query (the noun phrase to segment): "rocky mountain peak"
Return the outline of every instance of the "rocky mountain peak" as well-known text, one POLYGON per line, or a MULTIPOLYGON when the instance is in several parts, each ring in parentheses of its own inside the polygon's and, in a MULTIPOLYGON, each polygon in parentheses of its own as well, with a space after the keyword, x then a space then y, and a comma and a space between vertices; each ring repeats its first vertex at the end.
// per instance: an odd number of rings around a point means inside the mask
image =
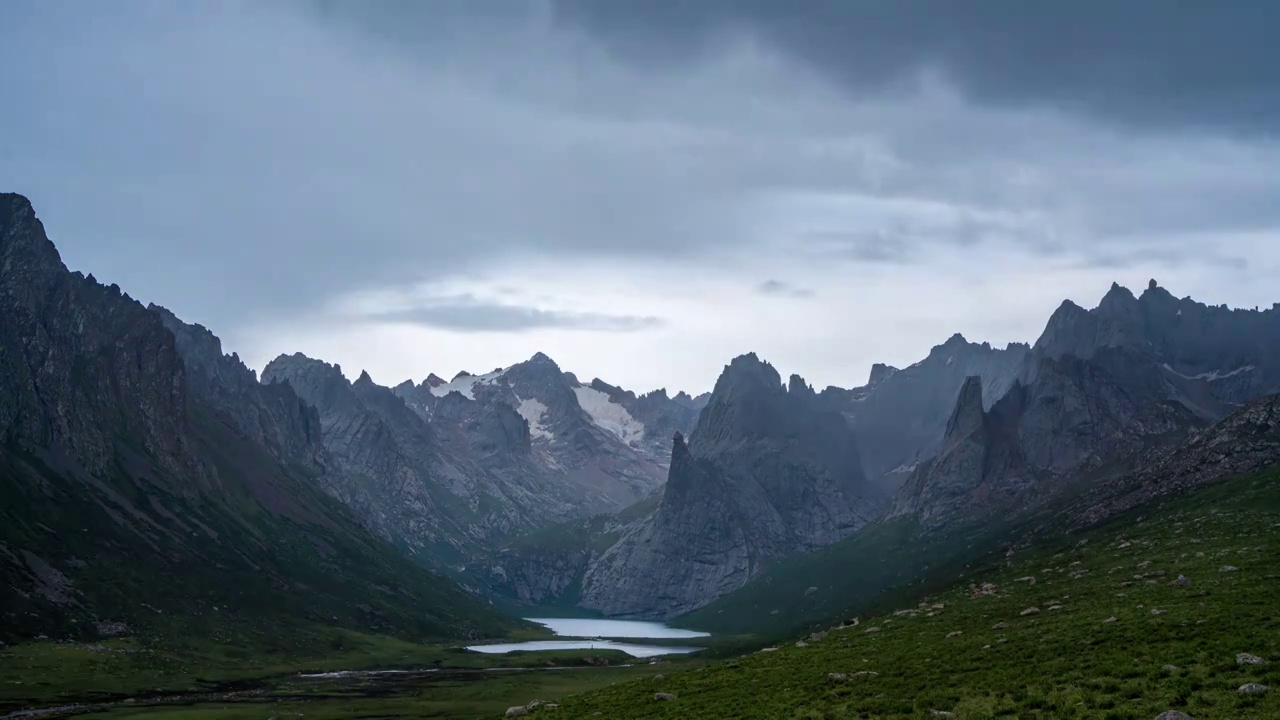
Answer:
POLYGON ((944 445, 966 437, 982 427, 984 413, 982 380, 980 376, 968 376, 961 387, 955 405, 944 432, 944 445))
POLYGON ((296 352, 292 354, 282 354, 267 364, 262 373, 263 382, 271 382, 295 377, 306 376, 330 382, 337 381, 348 386, 339 364, 330 364, 322 360, 312 358, 300 352, 296 352))
POLYGON ((441 378, 434 373, 430 373, 422 384, 423 384, 430 388, 438 387, 449 383, 442 378, 441 378))
POLYGON ((546 365, 559 371, 559 367, 552 358, 542 352, 536 352, 526 363, 533 365, 546 365))
POLYGON ((780 391, 782 387, 781 377, 775 368, 767 362, 761 360, 755 353, 751 352, 735 357, 723 370, 712 393, 713 401, 716 395, 726 396, 737 389, 748 389, 780 391))
POLYGON ((14 273, 14 278, 25 275, 56 273, 66 271, 56 247, 47 237, 42 223, 37 216, 29 200, 24 196, 13 193, 0 193, 0 264, 7 274, 14 273))
POLYGON ((362 370, 360 375, 357 380, 354 384, 359 385, 373 385, 375 384, 372 379, 366 370, 362 370))
POLYGON ((807 384, 805 380, 798 374, 791 374, 789 378, 788 387, 789 394, 811 397, 816 396, 813 388, 807 384))
POLYGON ((464 371, 460 371, 454 376, 453 381, 468 377, 473 377, 474 375, 468 371, 462 370, 464 371))
POLYGON ((868 385, 874 385, 898 372, 898 368, 882 363, 873 363, 868 380, 868 385))
POLYGON ((665 388, 659 388, 646 393, 639 398, 643 400, 653 400, 668 401, 670 399, 665 388))

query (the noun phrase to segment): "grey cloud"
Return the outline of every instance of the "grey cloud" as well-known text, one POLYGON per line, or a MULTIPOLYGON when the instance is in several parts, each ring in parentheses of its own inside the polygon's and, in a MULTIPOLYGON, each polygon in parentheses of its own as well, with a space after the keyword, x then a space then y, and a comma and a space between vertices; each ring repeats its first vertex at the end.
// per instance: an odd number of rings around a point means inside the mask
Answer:
MULTIPOLYGON (((968 246, 978 267, 991 240, 1069 256, 1118 255, 1164 234, 1280 228, 1280 147, 1251 137, 1118 130, 1084 115, 991 107, 931 86, 909 87, 899 80, 924 57, 956 75, 976 97, 1061 104, 1073 83, 1034 94, 1012 81, 1041 63, 1020 57, 1006 80, 983 73, 1019 41, 1046 50, 1045 82, 1064 72, 1058 38, 998 33, 993 28, 1035 27, 1016 7, 996 26, 974 27, 957 16, 971 1, 927 3, 930 18, 910 20, 924 5, 753 0, 637 3, 470 0, 348 2, 96 3, 19 1, 9 4, 0 32, 0 86, 24 111, 0 115, 0 156, 12 189, 29 194, 68 263, 220 331, 263 317, 302 315, 340 294, 492 269, 494 277, 525 260, 605 260, 622 271, 635 260, 711 267, 711 258, 823 250, 816 262, 915 263, 940 243, 968 246), (782 55, 732 43, 741 32, 761 36, 782 55), (884 92, 844 92, 816 79, 811 66, 846 84, 884 92), (813 30, 813 48, 800 48, 794 38, 813 30)), ((1146 83, 1134 98, 1164 91, 1151 38, 1136 37, 1134 56, 1102 53, 1124 82, 1146 83)), ((1247 94, 1249 82, 1227 83, 1216 69, 1252 45, 1247 32, 1234 50, 1189 53, 1221 89, 1247 94)), ((1256 120, 1267 117, 1265 101, 1258 111, 1227 103, 1203 112, 1256 120)), ((1221 3, 1203 3, 1185 19, 1154 18, 1155 38, 1221 3)), ((1104 12, 1087 1, 1044 10, 1046 19, 1063 12, 1104 12)), ((1201 107, 1200 75, 1187 73, 1188 103, 1201 107)), ((1099 61, 1085 58, 1079 72, 1091 79, 1099 61)), ((1114 80, 1100 79, 1096 92, 1115 93, 1114 80)), ((512 303, 545 304, 538 297, 511 296, 512 303)), ((555 321, 527 315, 516 326, 555 321)), ((455 309, 426 319, 440 327, 455 309)), ((1278 65, 1258 62, 1253 76, 1278 65)), ((1205 249, 1180 247, 1191 258, 1205 249)))
POLYGON ((1211 126, 1272 134, 1280 124, 1280 48, 1272 32, 1280 23, 1280 4, 1253 0, 1169 4, 1166 0, 1084 0, 1080 2, 1029 2, 1019 0, 816 0, 796 5, 768 0, 654 0, 642 3, 625 0, 557 0, 560 18, 602 36, 618 54, 656 67, 679 68, 737 33, 748 33, 804 61, 854 91, 892 90, 921 69, 941 70, 977 99, 1012 104, 1030 103, 1100 115, 1129 124, 1186 127, 1211 126))
POLYGON ((481 301, 467 294, 430 299, 414 307, 395 309, 363 315, 363 319, 416 325, 431 328, 465 332, 520 332, 551 328, 606 332, 634 332, 654 328, 664 324, 658 317, 551 311, 525 306, 498 304, 481 301))
POLYGON ((757 291, 761 294, 794 298, 810 298, 815 296, 815 291, 809 288, 801 287, 773 279, 770 279, 763 282, 757 287, 757 291))

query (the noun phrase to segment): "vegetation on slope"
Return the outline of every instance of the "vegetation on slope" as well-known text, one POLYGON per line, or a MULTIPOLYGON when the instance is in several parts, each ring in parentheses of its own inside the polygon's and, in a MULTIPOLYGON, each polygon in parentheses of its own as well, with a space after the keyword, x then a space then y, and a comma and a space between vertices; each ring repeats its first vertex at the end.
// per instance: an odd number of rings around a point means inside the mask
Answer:
MULTIPOLYGON (((1196 718, 1280 718, 1280 545, 1280 468, 1154 504, 1096 529, 1016 553, 996 567, 948 591, 863 619, 858 625, 702 669, 625 683, 563 701, 557 718, 927 718, 931 717, 984 718, 1090 718, 1148 720, 1167 710, 1181 710, 1196 718), (1267 692, 1240 692, 1250 684, 1272 687, 1267 692), (674 694, 676 700, 654 700, 657 692, 674 694), (1243 652, 1264 661, 1250 665, 1243 652)), ((832 575, 846 570, 832 565, 832 575)))
POLYGON ((216 643, 225 629, 288 649, 296 632, 319 623, 366 633, 384 634, 416 640, 506 635, 523 625, 487 608, 450 581, 423 570, 358 525, 345 507, 327 496, 298 471, 284 467, 215 418, 203 415, 192 418, 197 436, 223 483, 218 493, 182 493, 180 483, 154 482, 150 466, 122 467, 106 483, 70 469, 56 471, 43 460, 12 448, 0 451, 0 597, 6 614, 0 618, 0 639, 11 642, 41 633, 56 639, 143 634, 196 637, 216 643))

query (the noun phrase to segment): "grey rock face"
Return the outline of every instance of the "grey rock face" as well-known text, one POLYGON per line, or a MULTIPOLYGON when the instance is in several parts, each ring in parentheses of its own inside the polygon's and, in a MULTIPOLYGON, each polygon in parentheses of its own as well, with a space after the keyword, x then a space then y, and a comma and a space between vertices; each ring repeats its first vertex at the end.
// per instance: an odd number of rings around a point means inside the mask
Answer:
POLYGON ((852 419, 867 474, 873 481, 936 454, 941 444, 949 412, 954 407, 956 395, 967 377, 976 376, 982 379, 984 392, 983 405, 988 408, 1007 392, 1022 371, 1029 349, 1027 345, 1014 343, 1003 349, 969 342, 957 334, 933 349, 924 360, 901 370, 878 364, 873 367, 868 385, 850 390, 829 388, 822 393, 852 419))
POLYGON ((884 501, 864 476, 852 433, 842 415, 823 402, 797 375, 784 387, 775 369, 752 355, 738 357, 724 370, 688 444, 680 434, 674 437, 670 473, 660 504, 651 516, 634 525, 585 572, 581 605, 617 615, 670 616, 700 607, 748 582, 772 559, 823 547, 847 536, 879 512, 884 501))
POLYGON ((303 402, 286 383, 263 385, 236 354, 223 355, 220 339, 203 326, 184 323, 165 308, 152 304, 147 308, 157 314, 163 324, 174 336, 178 352, 185 366, 188 388, 226 416, 246 438, 265 447, 277 460, 296 463, 323 473, 325 461, 319 416, 315 409, 303 402))
POLYGON ((647 427, 628 415, 625 406, 609 407, 611 397, 595 389, 582 387, 570 373, 563 372, 550 358, 540 352, 529 360, 495 372, 461 384, 402 383, 393 390, 414 412, 427 419, 453 451, 478 459, 493 471, 533 477, 553 496, 561 497, 574 506, 557 515, 546 515, 556 519, 617 511, 654 491, 664 479, 667 460, 643 441, 647 427), (527 426, 523 432, 517 428, 517 418, 527 426), (592 405, 584 409, 583 400, 592 405))
POLYGON ((1116 284, 1095 310, 1086 311, 1067 301, 1055 312, 1035 347, 1035 353, 1052 358, 1070 354, 1087 360, 1104 348, 1124 348, 1148 358, 1164 371, 1167 379, 1183 397, 1176 398, 1209 420, 1221 418, 1230 408, 1268 394, 1280 393, 1280 304, 1265 310, 1229 309, 1225 306, 1208 306, 1188 298, 1176 299, 1153 280, 1139 298, 1116 284))
POLYGON ((1072 505, 1067 514, 1079 525, 1092 525, 1165 495, 1182 493, 1203 485, 1225 480, 1261 470, 1280 461, 1280 396, 1270 396, 1250 403, 1211 427, 1195 433, 1172 449, 1164 448, 1144 454, 1132 465, 1135 469, 1094 487, 1072 505))
POLYGON ((195 456, 182 428, 187 413, 186 374, 172 336, 159 319, 114 285, 102 286, 92 277, 68 272, 26 197, 0 193, 0 313, 5 319, 0 325, 0 440, 28 448, 55 448, 92 474, 108 473, 116 464, 119 438, 130 437, 167 472, 189 478, 193 486, 171 488, 181 496, 214 482, 213 471, 195 456))
MULTIPOLYGON (((464 558, 478 550, 480 544, 531 525, 545 517, 542 510, 559 511, 553 498, 538 498, 535 487, 503 482, 477 461, 448 452, 435 429, 391 390, 375 384, 365 372, 352 384, 345 379, 339 367, 298 354, 276 358, 264 369, 263 380, 268 383, 284 382, 318 409, 324 446, 334 466, 326 478, 329 492, 353 507, 366 524, 381 535, 416 554, 431 557, 443 551, 445 559, 464 558)), ((484 449, 484 439, 510 447, 523 444, 528 430, 518 418, 476 415, 478 444, 484 449)), ((445 413, 463 414, 444 402, 445 413)))
POLYGON ((1167 402, 1161 387, 1135 380, 1147 366, 1141 357, 1122 349, 1106 349, 1087 361, 1073 356, 1040 359, 1031 384, 1018 383, 987 412, 982 412, 978 401, 981 391, 975 378, 962 390, 940 454, 919 466, 895 499, 890 516, 916 515, 929 527, 983 519, 999 511, 1025 510, 1045 500, 1063 479, 1105 467, 1154 445, 1163 445, 1182 437, 1199 423, 1195 415, 1179 404, 1167 402))

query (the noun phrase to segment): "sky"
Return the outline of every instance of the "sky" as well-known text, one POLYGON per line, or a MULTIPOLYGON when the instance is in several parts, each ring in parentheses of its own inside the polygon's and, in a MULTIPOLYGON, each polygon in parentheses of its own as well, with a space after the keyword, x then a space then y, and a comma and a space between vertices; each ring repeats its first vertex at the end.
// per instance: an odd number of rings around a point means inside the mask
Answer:
POLYGON ((565 369, 637 390, 706 391, 732 357, 751 351, 818 387, 862 385, 873 362, 910 365, 955 332, 995 345, 1034 340, 1063 298, 1093 308, 1114 280, 1139 292, 1152 277, 1178 296, 1248 308, 1280 301, 1280 61, 1280 4, 1265 2, 938 0, 649 0, 214 0, 209 2, 8 0, 0 9, 0 187, 28 195, 67 264, 209 328, 256 370, 281 353, 301 352, 340 364, 352 380, 364 369, 380 384, 491 370, 545 351, 565 369))

